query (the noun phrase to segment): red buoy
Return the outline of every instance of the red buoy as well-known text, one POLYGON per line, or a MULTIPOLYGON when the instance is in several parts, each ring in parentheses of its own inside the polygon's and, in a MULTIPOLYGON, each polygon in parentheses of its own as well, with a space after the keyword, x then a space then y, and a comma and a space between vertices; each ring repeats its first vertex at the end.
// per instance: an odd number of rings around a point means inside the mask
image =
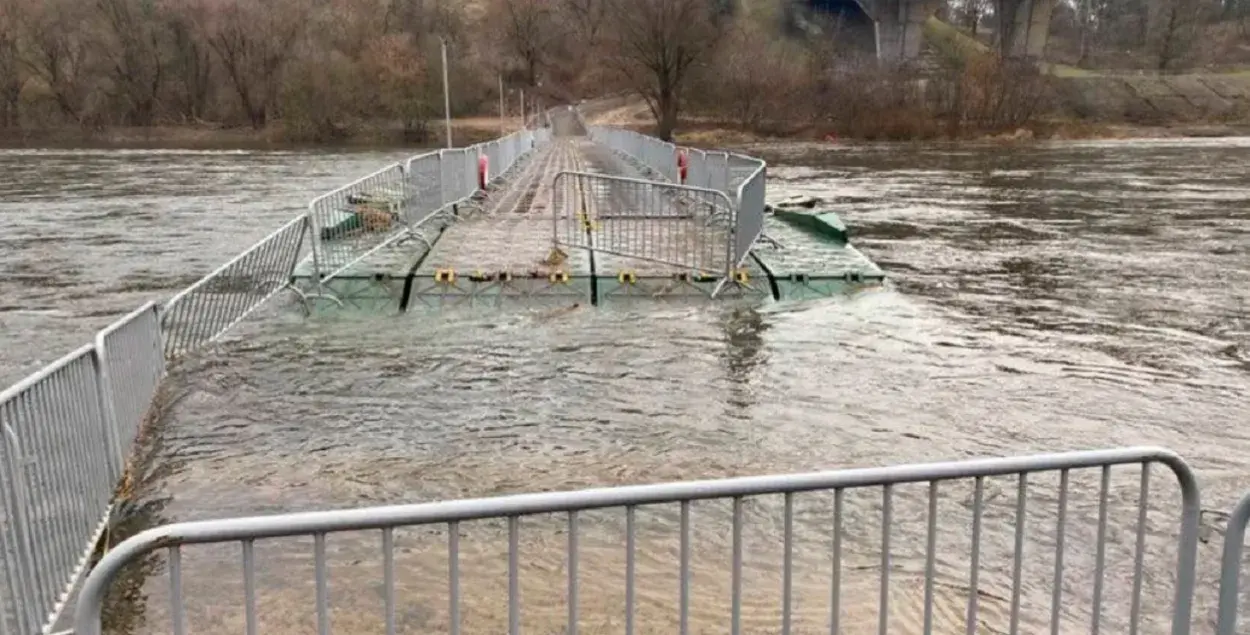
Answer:
POLYGON ((488 176, 489 172, 489 159, 485 154, 479 155, 478 164, 478 181, 479 189, 485 190, 489 180, 488 176))

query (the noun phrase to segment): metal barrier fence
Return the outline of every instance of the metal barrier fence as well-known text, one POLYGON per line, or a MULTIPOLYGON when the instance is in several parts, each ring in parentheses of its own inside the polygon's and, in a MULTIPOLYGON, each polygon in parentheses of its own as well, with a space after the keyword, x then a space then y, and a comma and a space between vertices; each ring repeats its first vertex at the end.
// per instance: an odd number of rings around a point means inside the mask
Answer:
POLYGON ((300 215, 239 255, 173 297, 161 310, 161 328, 164 338, 166 357, 170 359, 215 340, 250 314, 269 299, 290 285, 291 274, 301 257, 305 243, 313 228, 308 215, 300 215))
POLYGON ((530 631, 599 631, 624 623, 624 632, 714 630, 855 631, 978 632, 1162 631, 1183 635, 1189 631, 1198 545, 1199 491, 1189 466, 1170 450, 1135 448, 635 486, 194 522, 158 527, 123 542, 101 560, 84 584, 74 619, 77 635, 99 635, 104 596, 122 568, 159 549, 168 560, 168 578, 148 599, 175 634, 199 630, 265 630, 330 632, 332 620, 348 631, 396 629, 419 605, 423 629, 451 632, 502 630, 519 635, 524 618, 530 631), (1152 465, 1163 465, 1175 475, 1175 495, 1162 507, 1153 495, 1152 465), (294 566, 307 559, 312 583, 290 581, 294 566), (261 561, 285 568, 263 577, 256 574, 261 561))
POLYGON ((630 157, 661 180, 673 183, 680 183, 680 175, 678 171, 678 150, 676 146, 653 137, 627 130, 592 126, 588 128, 589 137, 597 143, 604 145, 630 157))
POLYGON ((1243 592, 1241 585, 1241 578, 1243 551, 1248 525, 1250 521, 1250 494, 1246 494, 1235 506, 1229 516, 1222 551, 1221 560, 1216 635, 1236 635, 1239 609, 1243 592))
POLYGON ((150 302, 98 333, 95 339, 95 350, 100 359, 100 382, 106 418, 110 423, 112 450, 115 459, 114 472, 119 478, 126 468, 126 461, 165 373, 165 356, 163 351, 159 307, 154 303, 150 302))
POLYGON ((766 166, 763 161, 753 160, 758 164, 749 174, 746 179, 737 186, 733 236, 733 250, 731 258, 736 266, 740 266, 748 256, 751 248, 763 233, 765 220, 766 176, 766 166))
POLYGON ((402 230, 409 229, 414 218, 406 213, 408 184, 403 163, 395 163, 355 181, 318 197, 309 203, 308 214, 313 232, 312 256, 318 275, 323 279, 332 278, 348 267, 381 247, 402 230))
POLYGON ((553 182, 554 197, 553 240, 557 245, 587 249, 687 268, 692 273, 705 275, 725 273, 726 277, 732 264, 726 245, 726 220, 733 215, 733 204, 722 192, 645 180, 566 171, 558 173, 553 182))
POLYGON ((1074 630, 1188 633, 1191 618, 1199 517, 1199 491, 1189 466, 1172 452, 1155 448, 1122 449, 506 496, 494 498, 181 523, 145 531, 115 547, 97 565, 84 584, 75 615, 76 635, 99 635, 104 596, 122 568, 158 551, 167 558, 168 580, 152 586, 148 605, 175 634, 205 630, 258 632, 258 623, 273 631, 400 630, 418 610, 423 630, 455 633, 529 629, 535 632, 624 630, 634 632, 752 631, 809 632, 1070 632, 1074 630), (1152 484, 1153 465, 1161 465, 1175 476, 1175 489, 1152 484), (292 582, 294 567, 314 580, 292 582), (282 569, 261 577, 262 562, 282 569))
POLYGON ((84 346, 0 394, 0 633, 33 634, 57 619, 107 523, 115 485, 122 475, 130 447, 165 370, 156 306, 149 303, 100 332, 93 345, 84 346))
POLYGON ((679 153, 685 152, 688 162, 686 184, 721 191, 734 200, 734 211, 730 221, 732 229, 728 248, 733 267, 739 266, 744 262, 756 240, 763 234, 765 214, 766 163, 762 160, 735 153, 681 149, 671 144, 652 137, 625 130, 599 127, 590 127, 590 135, 593 140, 630 157, 663 180, 675 183, 682 182, 678 162, 679 153))
POLYGON ((307 243, 315 269, 328 274, 381 244, 372 237, 361 239, 334 214, 330 200, 355 205, 348 197, 381 199, 381 210, 393 205, 410 212, 433 210, 468 197, 477 191, 476 156, 492 152, 500 175, 537 141, 546 142, 550 137, 522 130, 501 141, 415 157, 402 167, 392 166, 315 201, 311 208, 160 306, 150 302, 98 333, 96 340, 0 393, 0 635, 30 635, 54 624, 108 521, 113 493, 170 360, 215 340, 289 285, 307 243), (346 249, 325 244, 341 235, 347 239, 346 249), (319 226, 329 233, 325 238, 315 231, 319 226), (398 191, 399 199, 386 198, 398 191))
POLYGON ((526 153, 535 147, 535 137, 530 130, 520 130, 505 137, 460 149, 451 149, 421 154, 391 165, 310 201, 308 214, 313 230, 312 251, 313 265, 322 281, 336 277, 356 263, 399 239, 412 234, 424 223, 477 191, 477 158, 484 155, 491 180, 501 177, 526 153))
POLYGON ((706 151, 684 147, 682 151, 686 152, 689 161, 686 183, 688 185, 721 191, 730 196, 735 195, 735 190, 731 186, 732 178, 729 158, 731 154, 721 151, 706 151))

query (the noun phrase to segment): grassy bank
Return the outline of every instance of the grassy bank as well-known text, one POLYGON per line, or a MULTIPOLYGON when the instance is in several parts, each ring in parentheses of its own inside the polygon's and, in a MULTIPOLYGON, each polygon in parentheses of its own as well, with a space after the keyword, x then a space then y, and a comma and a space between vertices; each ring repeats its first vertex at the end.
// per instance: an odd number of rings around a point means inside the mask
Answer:
MULTIPOLYGON (((1168 125, 1141 125, 1126 123, 1105 123, 1066 119, 1038 120, 1017 129, 998 133, 972 132, 955 138, 945 137, 929 137, 903 140, 920 141, 942 140, 946 141, 983 142, 987 141, 1011 143, 1051 140, 1097 140, 1250 136, 1250 124, 1208 123, 1179 123, 1168 125)), ((806 129, 785 134, 767 133, 734 127, 733 125, 703 124, 686 128, 675 136, 680 145, 705 148, 728 147, 757 143, 773 143, 787 141, 802 142, 855 143, 866 141, 853 137, 842 137, 815 129, 806 129)), ((646 126, 636 126, 640 132, 646 132, 646 126)))
MULTIPOLYGON (((9 130, 0 135, 0 148, 250 150, 312 149, 348 149, 435 148, 444 147, 445 133, 442 122, 432 122, 423 136, 414 137, 395 126, 361 126, 350 135, 332 142, 314 142, 287 135, 280 126, 259 130, 243 127, 203 125, 136 127, 111 127, 93 131, 72 127, 33 130, 9 130)), ((967 130, 952 138, 939 129, 891 141, 925 141, 932 140, 1022 142, 1037 140, 1068 140, 1250 136, 1250 121, 1185 121, 1145 124, 1093 121, 1076 117, 1053 116, 1032 121, 1015 129, 992 131, 967 130)), ((675 138, 679 144, 707 148, 739 146, 752 143, 801 142, 859 142, 881 140, 839 134, 827 127, 772 124, 755 128, 708 118, 684 120, 675 138)), ((602 110, 587 119, 593 124, 620 126, 648 134, 653 126, 645 107, 626 105, 602 110)), ((501 132, 500 119, 485 117, 452 120, 453 145, 462 146, 497 138, 501 132)), ((511 132, 519 128, 519 118, 509 118, 501 129, 511 132)))
MULTIPOLYGON (((169 125, 146 127, 107 127, 99 129, 89 129, 73 126, 39 129, 13 129, 0 131, 0 148, 194 149, 195 150, 337 148, 376 149, 381 148, 437 148, 445 145, 445 132, 443 120, 429 122, 427 128, 419 134, 406 133, 400 126, 382 124, 360 126, 341 138, 330 142, 310 140, 284 130, 280 124, 259 130, 248 127, 231 127, 207 124, 169 125)), ((499 137, 501 130, 513 131, 520 128, 520 119, 515 117, 502 121, 497 117, 458 118, 452 122, 453 143, 459 147, 499 137)))

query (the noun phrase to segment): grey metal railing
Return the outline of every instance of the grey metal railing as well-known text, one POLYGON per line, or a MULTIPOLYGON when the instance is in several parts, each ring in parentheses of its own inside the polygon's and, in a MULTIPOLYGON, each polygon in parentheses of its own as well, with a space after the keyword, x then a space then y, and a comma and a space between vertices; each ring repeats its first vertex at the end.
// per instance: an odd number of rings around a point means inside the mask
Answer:
POLYGON ((730 229, 725 238, 732 268, 740 267, 748 256, 751 248, 763 233, 765 220, 766 164, 763 160, 735 153, 684 149, 652 137, 626 130, 591 126, 589 130, 592 139, 632 159, 646 170, 650 176, 672 183, 683 183, 679 164, 683 155, 688 162, 685 184, 721 191, 733 200, 733 213, 729 218, 730 229))
POLYGON ((317 198, 310 202, 307 215, 311 222, 313 267, 322 281, 339 276, 352 266, 396 241, 420 231, 422 226, 452 205, 469 197, 478 190, 477 163, 478 157, 485 157, 491 180, 502 176, 523 156, 536 147, 533 131, 520 130, 502 138, 464 148, 429 152, 393 164, 317 198))
POLYGON ((312 257, 320 279, 330 279, 381 247, 403 231, 411 228, 411 217, 407 215, 408 185, 403 163, 394 163, 362 178, 320 196, 309 203, 307 216, 311 220, 313 252, 312 257))
POLYGON ((208 599, 215 624, 228 618, 253 635, 260 621, 283 619, 265 610, 284 578, 256 576, 256 541, 276 550, 280 538, 293 539, 287 558, 310 548, 317 630, 328 633, 334 599, 352 608, 354 622, 384 624, 388 633, 396 632, 400 588, 406 588, 404 603, 420 600, 426 627, 452 633, 493 630, 488 618, 506 597, 507 632, 519 635, 525 610, 539 616, 538 632, 599 630, 624 623, 624 631, 774 630, 785 634, 873 625, 879 634, 910 627, 922 632, 1071 632, 1077 627, 1138 633, 1168 624, 1171 635, 1185 635, 1190 629, 1200 506, 1194 474, 1179 456, 1159 448, 1120 449, 545 493, 407 505, 181 523, 148 530, 121 543, 102 558, 83 585, 75 616, 76 635, 100 635, 104 596, 121 569, 152 552, 163 551, 169 566, 164 602, 173 634, 196 630, 187 617, 206 615, 196 602, 231 578, 241 582, 229 607, 208 599), (1148 510, 1160 511, 1150 483, 1154 464, 1171 471, 1181 501, 1164 524, 1153 523, 1148 510), (489 573, 475 565, 495 561, 505 582, 474 592, 464 582, 489 573), (500 551, 483 550, 481 540, 507 542, 500 551), (428 586, 414 599, 411 587, 420 580, 428 586), (428 589, 430 579, 446 581, 441 590, 428 589), (1128 613, 1117 624, 1113 603, 1128 613), (205 565, 203 578, 183 574, 205 565), (1111 476, 1127 470, 1127 486, 1111 476), (402 528, 434 525, 416 534, 402 528), (445 611, 430 606, 443 597, 445 611))
POLYGON ((166 357, 173 358, 213 341, 240 322, 275 295, 289 287, 291 274, 303 253, 313 227, 308 214, 293 219, 265 238, 176 295, 164 305, 161 311, 161 328, 164 338, 166 357))
POLYGON ((0 633, 35 634, 57 619, 108 521, 115 486, 123 474, 131 445, 165 370, 156 305, 149 303, 101 331, 93 344, 82 347, 0 393, 0 633))
POLYGON ((689 148, 681 148, 688 158, 688 171, 686 183, 688 185, 721 191, 730 196, 735 196, 735 188, 731 187, 732 179, 730 163, 730 153, 721 151, 707 151, 689 148))
POLYGON ((733 224, 733 244, 732 259, 735 266, 741 266, 749 254, 751 248, 763 233, 765 218, 766 180, 766 164, 762 161, 750 159, 757 164, 752 168, 745 180, 736 186, 735 213, 733 224))
POLYGON ((632 159, 648 172, 647 176, 673 183, 680 183, 678 168, 678 148, 673 144, 661 141, 657 138, 622 129, 591 126, 588 130, 590 138, 597 143, 608 147, 632 159))
POLYGON ((94 341, 0 393, 0 635, 27 635, 45 630, 56 621, 111 515, 114 489, 128 467, 128 458, 166 369, 165 362, 211 343, 291 284, 293 271, 304 255, 313 259, 314 270, 328 276, 359 260, 388 239, 340 225, 335 205, 358 205, 349 199, 353 193, 373 200, 376 209, 405 212, 400 222, 420 222, 415 216, 461 201, 478 192, 476 156, 490 154, 500 175, 538 142, 545 143, 550 136, 521 130, 503 139, 462 149, 429 153, 389 167, 314 201, 308 210, 161 305, 148 303, 98 333, 94 341))
POLYGON ((1241 584, 1242 560, 1248 525, 1250 525, 1250 494, 1246 494, 1235 506, 1229 516, 1222 548, 1217 617, 1216 635, 1236 635, 1240 602, 1243 591, 1241 584))
POLYGON ((733 203, 722 192, 659 182, 578 172, 560 172, 553 181, 554 208, 553 223, 553 240, 559 246, 594 250, 648 262, 658 262, 685 268, 690 273, 700 275, 727 275, 732 265, 726 243, 728 220, 733 216, 733 203))

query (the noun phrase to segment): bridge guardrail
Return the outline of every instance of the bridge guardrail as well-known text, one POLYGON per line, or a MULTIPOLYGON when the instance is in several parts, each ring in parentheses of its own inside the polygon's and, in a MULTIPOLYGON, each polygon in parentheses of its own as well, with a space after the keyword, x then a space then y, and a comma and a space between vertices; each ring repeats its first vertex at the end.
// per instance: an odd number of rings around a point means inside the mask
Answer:
POLYGON ((110 423, 112 448, 116 463, 113 470, 119 477, 126 469, 126 461, 166 371, 159 308, 155 302, 149 302, 98 333, 95 339, 95 349, 100 358, 100 381, 106 418, 110 423))
POLYGON ((1200 496, 1191 468, 1175 454, 1159 448, 1120 449, 517 495, 492 498, 179 523, 148 530, 123 542, 105 555, 85 581, 75 615, 76 635, 100 635, 103 598, 121 568, 159 550, 169 561, 166 603, 174 634, 188 632, 188 615, 204 615, 195 602, 227 579, 240 579, 237 607, 212 606, 213 620, 232 619, 254 633, 257 621, 281 617, 264 611, 281 578, 260 579, 255 573, 255 544, 263 539, 269 550, 280 541, 305 554, 311 537, 316 625, 328 633, 333 598, 353 608, 354 619, 369 619, 369 605, 378 623, 395 628, 399 604, 397 591, 419 580, 444 579, 441 591, 422 590, 431 630, 487 631, 506 587, 508 634, 519 635, 526 608, 544 619, 542 630, 600 631, 624 622, 625 633, 729 628, 730 633, 779 627, 782 633, 848 629, 891 632, 891 619, 904 618, 930 632, 1071 632, 1086 627, 1138 633, 1144 625, 1169 623, 1172 635, 1186 635, 1191 623, 1200 496), (1151 524, 1150 474, 1157 464, 1172 472, 1180 496, 1165 525, 1151 524), (463 584, 493 570, 501 578, 506 554, 506 582, 477 588, 463 584), (1121 506, 1136 539, 1123 542, 1108 533, 1114 506, 1116 536, 1123 532, 1121 506), (1109 579, 1129 581, 1122 596, 1112 597, 1104 583, 1109 579), (1070 531, 1073 517, 1095 525, 1094 535, 1070 531), (182 573, 212 564, 200 578, 182 573), (1127 488, 1110 474, 1128 472, 1127 488), (446 599, 443 610, 429 606, 434 597, 446 599), (497 552, 481 543, 507 542, 497 552), (656 583, 673 585, 657 594, 656 583))
POLYGON ((731 187, 731 177, 729 153, 721 151, 707 151, 690 148, 682 148, 687 154, 689 162, 686 184, 692 186, 718 190, 732 197, 736 194, 735 189, 731 187))
MULTIPOLYGON (((409 194, 408 210, 419 210, 434 206, 426 198, 444 203, 462 200, 477 192, 476 157, 488 143, 450 152, 460 160, 454 167, 440 162, 437 186, 410 187, 402 177, 404 166, 397 164, 315 200, 307 210, 159 306, 149 302, 98 333, 94 341, 0 393, 0 635, 38 633, 55 623, 111 515, 114 490, 127 467, 127 460, 165 372, 166 362, 213 342, 289 285, 295 267, 306 254, 316 270, 329 275, 380 244, 372 237, 340 250, 325 245, 316 229, 328 224, 331 198, 374 189, 361 186, 362 181, 409 194), (454 175, 453 182, 443 187, 445 175, 454 175)), ((514 162, 537 142, 546 143, 551 137, 522 130, 494 144, 500 164, 514 162)))
POLYGON ((124 473, 129 452, 165 371, 156 304, 148 303, 99 332, 94 343, 82 347, 0 393, 0 522, 0 633, 37 633, 57 619, 107 525, 115 488, 124 473))
POLYGON ((587 249, 688 268, 691 273, 709 275, 725 272, 731 265, 726 245, 727 225, 724 221, 733 216, 733 203, 723 192, 668 183, 586 173, 565 171, 557 174, 553 182, 554 209, 553 222, 553 240, 557 245, 587 249))
POLYGON ((1230 511, 1221 552, 1220 576, 1217 614, 1216 635, 1236 635, 1241 599, 1244 591, 1241 585, 1243 552, 1250 518, 1250 493, 1246 493, 1230 511))
POLYGON ((742 266, 749 254, 751 248, 763 233, 765 217, 766 179, 766 163, 762 160, 735 153, 683 149, 655 138, 626 130, 591 126, 589 130, 592 139, 628 156, 665 182, 682 183, 678 159, 680 152, 686 152, 688 163, 686 183, 723 192, 734 200, 733 213, 730 217, 731 229, 726 238, 730 262, 725 273, 727 280, 732 274, 732 269, 742 266))
POLYGON ((0 479, 4 485, 0 505, 6 522, 0 525, 0 549, 9 592, 0 594, 0 622, 15 621, 14 633, 34 633, 58 614, 90 556, 90 545, 102 534, 114 484, 111 453, 99 449, 112 447, 103 414, 96 351, 88 344, 0 394, 0 479))
POLYGON ((592 140, 615 150, 632 159, 651 173, 647 176, 656 176, 660 180, 672 183, 681 183, 677 165, 678 157, 677 146, 646 135, 627 130, 594 126, 590 126, 587 131, 592 140))
POLYGON ((322 281, 339 276, 350 267, 397 240, 414 233, 425 223, 455 203, 471 196, 476 190, 476 164, 464 175, 464 154, 487 156, 489 173, 495 178, 501 176, 526 153, 534 148, 534 137, 530 130, 520 130, 502 138, 462 148, 427 152, 396 163, 314 199, 307 207, 313 230, 313 265, 322 281), (444 176, 454 176, 454 183, 446 184, 444 176))
POLYGON ((395 163, 320 196, 309 203, 307 215, 311 222, 313 258, 319 277, 324 280, 333 277, 379 248, 409 226, 408 208, 411 204, 408 194, 409 187, 403 163, 395 163))
MULTIPOLYGON (((293 219, 248 249, 173 297, 161 309, 161 325, 166 357, 171 359, 215 340, 244 319, 275 295, 289 286, 291 273, 300 259, 307 240, 314 234, 311 215, 305 214, 293 219)), ((312 257, 317 259, 318 253, 314 248, 312 257)))
POLYGON ((740 267, 748 256, 751 248, 763 233, 765 218, 766 182, 766 165, 764 161, 738 155, 732 155, 756 163, 746 179, 737 185, 735 196, 735 214, 733 224, 733 250, 732 254, 733 266, 740 267))

